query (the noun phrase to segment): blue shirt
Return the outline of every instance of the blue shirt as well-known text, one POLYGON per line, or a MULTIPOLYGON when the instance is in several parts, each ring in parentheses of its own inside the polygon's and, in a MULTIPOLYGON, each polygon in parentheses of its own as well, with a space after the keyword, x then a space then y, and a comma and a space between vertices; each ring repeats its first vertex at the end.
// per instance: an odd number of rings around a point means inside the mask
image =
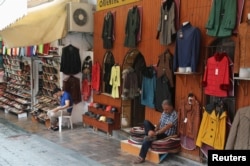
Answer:
POLYGON ((174 125, 164 133, 168 136, 176 134, 177 130, 177 113, 174 109, 171 113, 167 113, 163 112, 161 115, 160 122, 160 129, 164 127, 166 125, 171 123, 174 125))
MULTIPOLYGON (((68 92, 64 91, 65 92, 61 95, 63 96, 60 96, 60 105, 63 106, 65 105, 65 101, 68 100, 70 101, 70 106, 72 106, 73 102, 73 100, 71 96, 68 92)), ((72 112, 72 108, 67 109, 67 112, 71 113, 72 112)))

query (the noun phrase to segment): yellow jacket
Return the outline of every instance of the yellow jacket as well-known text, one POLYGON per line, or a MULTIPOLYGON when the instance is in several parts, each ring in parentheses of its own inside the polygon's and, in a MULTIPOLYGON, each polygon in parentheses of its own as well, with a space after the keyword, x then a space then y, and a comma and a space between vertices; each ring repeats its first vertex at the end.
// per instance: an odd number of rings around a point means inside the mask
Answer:
POLYGON ((120 76, 120 66, 116 65, 114 65, 111 69, 111 73, 110 80, 109 84, 112 86, 112 90, 111 95, 113 98, 119 98, 119 88, 121 83, 120 80, 121 79, 120 76))
POLYGON ((219 116, 219 114, 216 115, 216 113, 214 109, 210 114, 206 111, 204 111, 202 119, 197 138, 196 143, 197 146, 201 147, 202 143, 204 143, 211 146, 215 149, 219 150, 223 150, 225 145, 226 135, 226 123, 227 115, 226 111, 222 111, 224 112, 219 116))

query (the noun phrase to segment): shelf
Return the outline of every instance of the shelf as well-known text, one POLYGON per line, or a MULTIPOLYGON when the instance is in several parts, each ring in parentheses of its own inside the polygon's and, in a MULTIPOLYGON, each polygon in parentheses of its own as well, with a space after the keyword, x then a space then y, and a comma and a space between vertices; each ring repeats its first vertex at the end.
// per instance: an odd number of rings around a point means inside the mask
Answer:
POLYGON ((27 104, 24 104, 19 102, 15 100, 12 100, 7 97, 4 96, 0 98, 0 101, 9 107, 5 107, 5 108, 9 108, 17 110, 17 112, 21 110, 28 110, 31 108, 27 107, 27 104))
POLYGON ((195 72, 174 72, 175 75, 201 75, 201 73, 195 72))
POLYGON ((94 129, 97 130, 99 129, 103 131, 107 132, 107 134, 112 135, 112 130, 116 129, 120 129, 120 118, 121 120, 119 108, 115 107, 117 108, 117 112, 108 112, 100 108, 96 108, 89 106, 88 107, 88 111, 93 113, 94 114, 102 116, 105 116, 106 118, 110 118, 114 121, 112 122, 114 123, 110 124, 106 122, 103 122, 84 114, 82 116, 84 126, 85 125, 93 126, 94 129))
POLYGON ((99 121, 94 118, 92 118, 86 115, 82 115, 82 118, 84 126, 88 125, 93 127, 95 129, 99 129, 103 131, 107 132, 107 134, 112 135, 113 125, 111 124, 107 124, 109 123, 99 121))
POLYGON ((8 55, 10 56, 4 56, 4 66, 6 66, 5 71, 6 76, 8 81, 7 86, 1 99, 2 102, 6 105, 5 108, 5 112, 8 113, 12 113, 18 116, 18 118, 22 118, 27 117, 27 113, 31 110, 32 97, 31 99, 32 93, 31 89, 32 85, 32 81, 31 83, 32 78, 30 70, 30 59, 26 59, 23 57, 19 57, 8 55), (22 61, 23 63, 23 68, 22 65, 22 61), (27 62, 28 64, 25 63, 27 62))
POLYGON ((240 77, 234 77, 235 80, 250 80, 250 78, 240 77))
POLYGON ((117 113, 106 112, 108 111, 103 110, 100 108, 101 109, 97 109, 93 107, 88 106, 90 107, 88 107, 89 111, 94 112, 92 113, 97 114, 105 116, 109 118, 115 119, 115 114, 117 113))
POLYGON ((59 57, 51 55, 45 55, 41 56, 37 56, 42 60, 42 71, 39 72, 39 76, 38 80, 40 85, 39 88, 39 92, 42 92, 37 96, 36 97, 36 103, 34 103, 34 111, 38 113, 38 115, 33 115, 33 119, 37 122, 45 123, 45 125, 49 124, 49 119, 39 117, 40 114, 47 114, 47 111, 52 109, 58 106, 59 105, 58 101, 53 98, 52 93, 53 89, 60 86, 60 76, 58 70, 59 72, 60 62, 60 55, 59 57))
POLYGON ((22 111, 18 112, 14 109, 8 108, 9 109, 5 109, 5 113, 12 113, 18 116, 18 118, 27 118, 27 112, 22 111))
POLYGON ((18 91, 13 92, 8 90, 5 91, 9 93, 10 93, 10 94, 18 96, 24 98, 29 98, 32 96, 30 94, 17 92, 18 91))

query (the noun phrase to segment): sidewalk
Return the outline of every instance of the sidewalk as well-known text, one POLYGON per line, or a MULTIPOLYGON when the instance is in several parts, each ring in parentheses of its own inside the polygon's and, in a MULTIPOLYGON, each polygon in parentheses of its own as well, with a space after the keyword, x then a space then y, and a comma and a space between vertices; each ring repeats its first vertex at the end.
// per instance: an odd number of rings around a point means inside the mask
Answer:
MULTIPOLYGON (((6 138, 0 141, 1 146, 5 146, 0 148, 1 155, 0 160, 0 165, 8 165, 12 166, 20 165, 20 161, 32 160, 36 160, 44 163, 46 160, 48 166, 66 165, 71 166, 78 166, 92 165, 96 166, 100 165, 115 166, 126 166, 133 165, 134 156, 120 150, 120 142, 117 138, 109 137, 103 132, 95 132, 90 128, 84 128, 82 124, 74 124, 74 129, 72 130, 64 128, 61 133, 47 130, 44 124, 32 122, 30 118, 18 119, 16 115, 3 113, 5 112, 0 110, 0 133, 7 130, 12 130, 5 136, 0 135, 1 138, 6 138), (8 152, 13 152, 8 155, 20 156, 15 160, 20 159, 19 164, 12 164, 2 163, 2 154, 8 154, 8 152), (17 140, 21 141, 20 147, 23 143, 27 149, 18 149, 18 144, 11 144, 13 140, 17 140), (62 158, 66 158, 70 163, 64 162, 62 158), (54 154, 59 158, 54 158, 54 154), (19 154, 18 151, 22 151, 19 154)), ((166 160, 159 164, 155 164, 147 161, 140 165, 149 166, 161 165, 176 166, 205 166, 203 164, 174 155, 175 156, 169 155, 166 160)), ((35 162, 37 166, 39 162, 35 162)))

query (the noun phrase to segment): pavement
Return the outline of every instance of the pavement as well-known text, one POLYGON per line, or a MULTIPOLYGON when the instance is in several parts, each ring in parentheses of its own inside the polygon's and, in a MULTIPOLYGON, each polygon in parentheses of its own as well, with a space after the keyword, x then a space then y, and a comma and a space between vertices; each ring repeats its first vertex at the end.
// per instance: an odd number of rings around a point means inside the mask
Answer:
MULTIPOLYGON (((74 124, 74 129, 63 128, 62 132, 48 130, 42 123, 32 121, 30 115, 26 118, 19 118, 15 115, 10 113, 6 113, 0 109, 0 166, 45 166, 43 165, 52 166, 60 166, 64 165, 71 166, 127 166, 134 166, 133 162, 136 157, 120 150, 120 138, 113 136, 108 136, 104 133, 100 131, 95 131, 89 127, 85 127, 81 124, 74 124)), ((167 166, 206 166, 204 164, 181 157, 177 155, 169 155, 164 161, 159 164, 152 163, 148 161, 139 165, 150 166, 154 166, 158 165, 167 166)))

